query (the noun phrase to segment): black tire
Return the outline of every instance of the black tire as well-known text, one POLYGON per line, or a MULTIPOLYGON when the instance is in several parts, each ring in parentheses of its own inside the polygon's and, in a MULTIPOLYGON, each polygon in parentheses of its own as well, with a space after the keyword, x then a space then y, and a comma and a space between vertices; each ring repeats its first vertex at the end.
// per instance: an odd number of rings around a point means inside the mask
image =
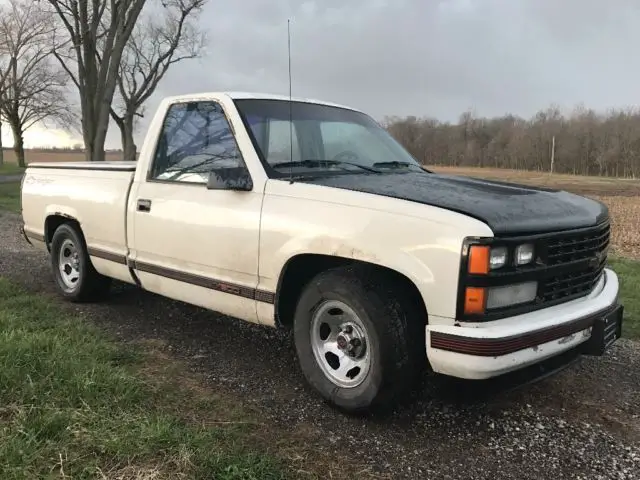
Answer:
POLYGON ((96 271, 89 257, 84 237, 76 226, 69 224, 62 224, 54 232, 51 243, 51 264, 54 277, 58 290, 63 297, 73 302, 87 302, 101 300, 108 294, 111 283, 111 279, 100 274, 96 271), (71 286, 65 282, 59 267, 60 263, 60 252, 62 247, 72 244, 77 250, 77 281, 71 286))
POLYGON ((297 305, 294 320, 294 339, 298 358, 304 375, 309 384, 328 402, 342 411, 353 413, 388 410, 410 396, 411 391, 426 370, 427 364, 424 333, 426 322, 424 309, 409 297, 406 287, 395 285, 391 277, 366 266, 348 266, 322 272, 305 287, 297 305), (336 300, 347 305, 356 313, 366 330, 371 357, 368 371, 359 385, 346 388, 335 383, 323 370, 313 353, 311 328, 314 315, 325 302, 336 300))

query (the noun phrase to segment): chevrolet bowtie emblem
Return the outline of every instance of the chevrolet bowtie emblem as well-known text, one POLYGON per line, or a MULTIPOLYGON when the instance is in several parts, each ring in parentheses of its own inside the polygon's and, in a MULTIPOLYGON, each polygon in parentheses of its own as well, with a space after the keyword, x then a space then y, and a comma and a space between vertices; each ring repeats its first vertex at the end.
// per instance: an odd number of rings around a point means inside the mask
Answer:
POLYGON ((606 254, 606 251, 602 250, 604 251, 596 252, 595 255, 590 259, 589 264, 590 266, 595 268, 596 267, 600 265, 604 258, 606 254))

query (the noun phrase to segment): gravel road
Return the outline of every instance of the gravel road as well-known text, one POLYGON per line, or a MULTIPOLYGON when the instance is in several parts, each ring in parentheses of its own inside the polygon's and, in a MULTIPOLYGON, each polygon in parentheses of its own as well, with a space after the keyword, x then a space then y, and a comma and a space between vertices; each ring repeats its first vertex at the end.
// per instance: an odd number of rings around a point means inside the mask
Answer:
MULTIPOLYGON (((427 382, 415 401, 391 415, 375 418, 354 418, 341 415, 318 400, 303 383, 289 335, 266 328, 243 323, 128 287, 117 286, 108 303, 75 307, 98 325, 124 339, 153 339, 167 345, 167 351, 186 362, 190 369, 202 375, 209 387, 231 393, 243 404, 260 411, 265 422, 281 433, 288 431, 305 434, 299 449, 320 452, 326 460, 340 462, 346 472, 362 467, 361 475, 353 478, 477 479, 640 479, 640 343, 622 340, 604 358, 586 358, 556 376, 511 392, 497 393, 483 400, 470 388, 462 398, 451 396, 452 385, 440 378, 427 382)), ((0 273, 33 291, 50 293, 54 291, 46 256, 26 244, 18 233, 19 219, 15 214, 0 213, 0 273)))

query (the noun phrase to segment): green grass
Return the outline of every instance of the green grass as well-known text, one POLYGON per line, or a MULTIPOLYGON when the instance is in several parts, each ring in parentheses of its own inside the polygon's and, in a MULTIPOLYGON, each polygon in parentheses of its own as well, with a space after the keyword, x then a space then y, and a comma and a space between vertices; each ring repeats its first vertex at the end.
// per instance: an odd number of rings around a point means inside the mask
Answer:
POLYGON ((19 174, 23 172, 24 172, 25 169, 21 167, 14 163, 8 163, 6 162, 1 165, 0 166, 0 176, 3 175, 19 174))
POLYGON ((640 262, 619 257, 610 257, 609 262, 614 271, 618 274, 620 283, 620 299, 625 308, 623 330, 623 337, 638 339, 640 336, 640 262))
POLYGON ((20 183, 0 183, 0 209, 7 210, 14 212, 19 213, 20 209, 20 183))
POLYGON ((275 479, 285 477, 285 470, 275 458, 247 446, 250 427, 238 421, 242 413, 207 395, 196 396, 190 389, 174 384, 176 376, 155 374, 162 360, 148 358, 149 352, 141 347, 130 348, 114 342, 79 318, 71 317, 44 296, 28 294, 0 277, 0 477, 4 480, 34 478, 155 478, 275 479), (229 422, 204 422, 213 417, 229 422))

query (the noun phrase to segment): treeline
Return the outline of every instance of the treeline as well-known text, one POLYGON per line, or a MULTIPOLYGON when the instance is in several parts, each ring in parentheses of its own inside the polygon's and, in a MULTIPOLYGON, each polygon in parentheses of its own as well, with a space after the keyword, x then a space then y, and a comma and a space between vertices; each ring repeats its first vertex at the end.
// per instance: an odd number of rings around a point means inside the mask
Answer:
POLYGON ((464 166, 473 166, 545 171, 551 171, 553 150, 553 171, 559 173, 635 178, 640 176, 640 109, 632 108, 601 113, 579 106, 568 115, 563 115, 558 107, 553 106, 528 119, 512 115, 493 118, 476 117, 472 112, 464 112, 456 123, 441 122, 432 118, 400 117, 387 117, 384 122, 388 131, 425 165, 464 166))

